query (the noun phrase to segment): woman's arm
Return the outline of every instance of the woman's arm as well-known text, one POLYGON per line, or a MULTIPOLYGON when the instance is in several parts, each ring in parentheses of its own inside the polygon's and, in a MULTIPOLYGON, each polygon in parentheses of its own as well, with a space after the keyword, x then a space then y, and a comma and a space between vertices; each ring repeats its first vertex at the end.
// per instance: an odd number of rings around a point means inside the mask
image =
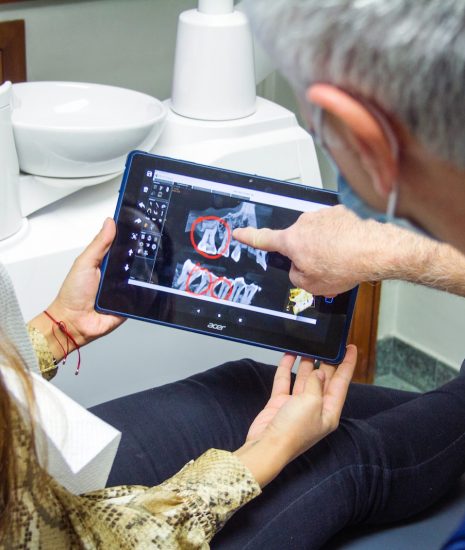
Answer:
MULTIPOLYGON (((112 331, 124 322, 124 318, 112 315, 97 313, 94 308, 95 299, 101 275, 100 267, 104 257, 108 251, 116 233, 116 227, 113 219, 107 217, 101 230, 83 252, 76 259, 57 296, 47 309, 48 313, 56 320, 65 323, 66 329, 72 336, 77 345, 81 347, 94 340, 112 331)), ((65 350, 71 353, 75 348, 73 340, 67 337, 45 313, 41 312, 28 323, 29 333, 43 373, 52 372, 54 367, 63 359, 65 350)))
POLYGON ((76 497, 80 499, 79 522, 77 526, 82 536, 96 533, 102 537, 107 546, 120 548, 149 547, 148 540, 162 548, 206 548, 212 537, 239 508, 260 494, 260 488, 268 484, 292 460, 337 428, 342 408, 356 361, 356 348, 349 345, 344 362, 338 367, 323 364, 315 371, 312 359, 302 359, 291 392, 291 371, 296 357, 285 355, 278 366, 270 399, 251 426, 245 444, 234 453, 212 449, 187 465, 170 479, 153 488, 137 487, 118 487, 76 497))

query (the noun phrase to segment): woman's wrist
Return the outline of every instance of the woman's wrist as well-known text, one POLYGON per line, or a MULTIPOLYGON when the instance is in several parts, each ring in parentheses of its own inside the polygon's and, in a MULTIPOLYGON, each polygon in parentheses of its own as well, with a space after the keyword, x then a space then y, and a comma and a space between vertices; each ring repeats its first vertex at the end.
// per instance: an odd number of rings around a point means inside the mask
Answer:
MULTIPOLYGON (((74 342, 63 332, 51 318, 47 316, 45 312, 41 312, 28 323, 28 325, 37 329, 45 338, 56 363, 58 363, 67 355, 76 349, 74 342)), ((79 334, 60 309, 59 306, 54 303, 46 310, 56 321, 65 323, 67 332, 72 335, 75 342, 80 347, 85 344, 80 342, 81 338, 79 334)))
POLYGON ((252 441, 248 441, 241 447, 234 452, 236 456, 248 469, 252 474, 261 488, 262 488, 272 481, 290 461, 290 456, 285 446, 280 438, 265 437, 252 441))

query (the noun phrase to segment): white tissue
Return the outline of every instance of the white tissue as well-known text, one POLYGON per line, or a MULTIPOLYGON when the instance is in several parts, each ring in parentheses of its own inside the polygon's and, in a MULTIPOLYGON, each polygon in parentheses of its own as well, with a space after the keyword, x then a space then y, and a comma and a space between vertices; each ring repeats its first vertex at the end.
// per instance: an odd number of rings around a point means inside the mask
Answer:
MULTIPOLYGON (((120 432, 82 407, 57 388, 35 373, 29 373, 32 378, 38 415, 36 442, 42 464, 55 479, 72 493, 78 494, 104 488, 116 453, 121 436, 120 432)), ((12 370, 5 367, 0 367, 8 388, 22 411, 26 411, 27 403, 21 384, 12 370)))

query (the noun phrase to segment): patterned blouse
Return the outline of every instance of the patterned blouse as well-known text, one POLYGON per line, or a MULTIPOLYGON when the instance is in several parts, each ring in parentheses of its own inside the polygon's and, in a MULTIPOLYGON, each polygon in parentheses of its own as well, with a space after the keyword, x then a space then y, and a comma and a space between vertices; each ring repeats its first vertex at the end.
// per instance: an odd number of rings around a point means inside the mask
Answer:
MULTIPOLYGON (((76 548, 97 549, 146 549, 150 548, 171 549, 207 549, 212 537, 236 510, 261 493, 260 488, 247 468, 232 453, 211 449, 196 460, 190 462, 176 475, 156 487, 132 486, 114 487, 80 495, 73 495, 47 474, 39 475, 40 465, 29 453, 30 431, 18 412, 14 416, 14 441, 18 459, 18 491, 13 507, 13 517, 0 544, 0 548, 17 549, 72 549, 76 548)), ((56 370, 44 337, 35 329, 29 327, 29 334, 43 372, 48 379, 56 370)))

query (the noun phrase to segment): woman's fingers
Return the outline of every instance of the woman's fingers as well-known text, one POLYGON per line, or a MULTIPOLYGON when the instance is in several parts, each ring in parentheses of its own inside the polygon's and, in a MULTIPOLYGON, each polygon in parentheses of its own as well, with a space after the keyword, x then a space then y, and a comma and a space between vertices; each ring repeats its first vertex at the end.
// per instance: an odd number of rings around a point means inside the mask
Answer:
POLYGON ((325 376, 325 386, 324 391, 326 392, 328 388, 328 386, 337 368, 337 365, 332 365, 324 363, 321 363, 319 369, 320 371, 324 372, 325 376))
POLYGON ((114 220, 111 218, 106 218, 100 231, 99 232, 78 258, 80 264, 84 265, 85 264, 91 267, 99 267, 105 255, 108 251, 116 234, 116 226, 114 220))
POLYGON ((313 372, 314 368, 314 360, 309 358, 302 357, 298 368, 296 378, 294 384, 293 391, 293 395, 298 395, 304 391, 306 381, 309 375, 313 372))
POLYGON ((290 395, 291 377, 291 371, 296 359, 296 355, 285 354, 280 361, 275 374, 274 379, 273 386, 271 394, 271 398, 275 397, 279 395, 290 395))
POLYGON ((349 386, 352 379, 356 364, 357 358, 357 348, 353 345, 348 345, 345 357, 343 361, 337 368, 332 376, 324 395, 323 410, 323 414, 333 427, 337 426, 346 397, 349 386))
POLYGON ((319 370, 314 370, 307 378, 305 382, 304 393, 308 395, 322 399, 324 390, 325 380, 325 375, 323 371, 319 370))

